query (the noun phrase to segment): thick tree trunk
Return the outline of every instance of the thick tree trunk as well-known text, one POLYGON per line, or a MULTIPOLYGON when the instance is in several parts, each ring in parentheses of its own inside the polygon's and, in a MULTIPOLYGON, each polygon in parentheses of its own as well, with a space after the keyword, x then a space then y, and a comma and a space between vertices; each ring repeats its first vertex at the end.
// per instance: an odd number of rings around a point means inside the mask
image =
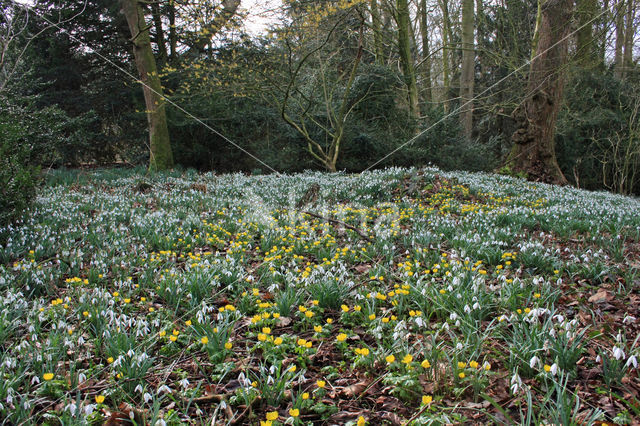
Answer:
POLYGON ((426 0, 421 0, 420 3, 419 13, 420 19, 420 29, 422 44, 422 56, 423 78, 423 85, 425 92, 425 98, 427 102, 432 102, 431 80, 431 68, 430 49, 427 12, 427 5, 426 0))
POLYGON ((412 59, 410 34, 411 28, 408 4, 407 0, 397 0, 397 14, 399 54, 404 77, 408 92, 409 105, 411 117, 418 118, 420 114, 418 95, 414 65, 412 59))
POLYGON ((514 114, 518 127, 512 137, 514 145, 509 164, 515 172, 525 172, 530 180, 566 185, 567 181, 558 165, 555 153, 554 134, 557 115, 562 102, 564 85, 563 69, 567 62, 568 48, 568 34, 571 28, 567 24, 571 19, 573 5, 571 0, 541 0, 538 37, 535 41, 537 45, 530 67, 528 84, 526 89, 527 97, 514 114))
POLYGON ((138 0, 120 0, 121 10, 125 17, 132 35, 132 39, 135 61, 143 88, 150 135, 150 169, 155 171, 173 168, 173 159, 168 130, 165 109, 165 102, 162 93, 162 87, 158 74, 149 36, 149 26, 146 22, 143 10, 138 0))
POLYGON ((372 24, 374 39, 374 45, 376 64, 382 65, 385 63, 384 46, 383 42, 382 27, 379 8, 377 0, 370 0, 370 9, 372 20, 372 24))
POLYGON ((475 57, 474 40, 474 0, 463 0, 462 5, 462 60, 460 80, 460 100, 461 104, 460 115, 460 120, 464 137, 468 140, 472 138, 473 118, 473 109, 474 73, 475 57))

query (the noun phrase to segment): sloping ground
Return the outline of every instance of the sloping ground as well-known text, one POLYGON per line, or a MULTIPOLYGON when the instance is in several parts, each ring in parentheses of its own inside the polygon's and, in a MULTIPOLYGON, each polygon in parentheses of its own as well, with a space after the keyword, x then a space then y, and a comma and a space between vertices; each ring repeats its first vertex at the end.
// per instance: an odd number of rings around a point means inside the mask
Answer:
POLYGON ((640 270, 640 202, 630 198, 534 184, 492 175, 392 169, 357 176, 314 174, 287 176, 200 175, 194 174, 158 176, 150 180, 122 172, 106 171, 74 177, 56 176, 61 183, 47 187, 25 222, 0 231, 0 376, 0 416, 10 423, 119 424, 142 423, 293 424, 569 423, 629 422, 640 417, 640 381, 637 368, 640 270))

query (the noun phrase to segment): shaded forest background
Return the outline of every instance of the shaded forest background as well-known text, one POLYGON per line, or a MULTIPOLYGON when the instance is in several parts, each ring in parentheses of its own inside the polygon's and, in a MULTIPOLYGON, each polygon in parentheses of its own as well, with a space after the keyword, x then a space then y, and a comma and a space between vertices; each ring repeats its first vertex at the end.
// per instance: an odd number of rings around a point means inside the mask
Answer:
MULTIPOLYGON (((527 97, 527 65, 535 50, 539 5, 537 0, 357 0, 345 1, 287 0, 272 11, 271 29, 258 35, 246 31, 245 10, 240 0, 166 0, 140 3, 164 95, 220 133, 216 134, 180 109, 165 106, 174 162, 181 167, 226 172, 267 173, 266 167, 219 136, 224 135, 281 173, 323 168, 357 172, 370 167, 436 165, 441 168, 512 173, 506 160, 513 151, 512 137, 517 125, 514 113, 527 97), (414 136, 416 140, 376 165, 381 159, 414 136)), ((40 168, 114 164, 146 164, 149 159, 149 139, 145 103, 140 85, 121 71, 138 78, 132 51, 132 37, 119 2, 107 0, 36 0, 29 11, 9 0, 0 0, 1 61, 0 66, 0 155, 5 163, 4 184, 19 177, 21 164, 40 168)), ((556 123, 555 149, 560 169, 571 184, 588 189, 606 189, 627 194, 640 194, 640 82, 635 41, 638 25, 637 0, 580 0, 571 6, 568 59, 556 72, 564 82, 564 97, 556 123)))

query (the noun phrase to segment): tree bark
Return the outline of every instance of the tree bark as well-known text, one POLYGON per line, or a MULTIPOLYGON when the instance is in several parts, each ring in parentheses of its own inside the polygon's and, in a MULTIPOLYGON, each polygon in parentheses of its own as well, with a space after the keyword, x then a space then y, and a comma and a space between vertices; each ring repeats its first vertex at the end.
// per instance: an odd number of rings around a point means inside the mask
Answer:
POLYGON ((372 24, 374 39, 374 45, 376 64, 382 65, 385 63, 384 46, 383 42, 382 27, 379 8, 377 0, 370 0, 370 9, 372 20, 372 24))
POLYGON ((165 110, 165 102, 162 93, 162 87, 158 74, 149 35, 149 26, 145 19, 143 10, 138 0, 120 0, 121 12, 125 15, 132 37, 133 51, 137 69, 142 83, 149 129, 150 143, 150 170, 165 170, 173 167, 173 156, 170 143, 165 110))
POLYGON ((625 31, 623 53, 623 59, 624 75, 626 76, 633 66, 633 44, 636 28, 634 24, 636 9, 634 0, 627 0, 627 7, 625 19, 625 31))
POLYGON ((428 103, 432 101, 431 78, 431 62, 430 55, 428 23, 427 12, 427 5, 426 0, 420 0, 419 17, 420 15, 420 29, 422 44, 422 56, 423 78, 424 82, 423 85, 425 92, 425 99, 428 103))
POLYGON ((167 64, 168 58, 168 53, 165 40, 164 30, 162 25, 162 21, 160 7, 158 3, 151 3, 151 8, 152 16, 155 28, 155 42, 157 46, 158 52, 158 62, 161 67, 167 64))
POLYGON ((169 32, 169 60, 171 64, 175 64, 177 57, 177 38, 176 23, 175 21, 176 17, 176 13, 175 6, 173 0, 170 0, 168 6, 169 32))
POLYGON ((625 28, 624 29, 625 1, 623 0, 617 0, 614 11, 616 31, 615 49, 614 60, 614 75, 618 78, 623 78, 623 52, 625 28))
POLYGON ((460 120, 464 138, 470 140, 472 136, 473 122, 473 109, 474 73, 475 57, 474 40, 474 0, 463 0, 462 5, 462 59, 460 81, 460 100, 461 104, 460 115, 460 120))
POLYGON ((451 37, 451 25, 448 7, 447 0, 438 0, 442 11, 442 56, 443 78, 443 103, 445 112, 448 112, 449 108, 450 73, 450 60, 449 45, 451 37))
POLYGON ((579 64, 584 67, 592 67, 597 60, 596 49, 593 34, 593 29, 595 24, 594 19, 596 17, 598 6, 597 0, 577 0, 578 27, 576 38, 576 59, 579 64))
POLYGON ((415 72, 411 50, 411 41, 409 32, 411 28, 408 4, 408 0, 397 0, 396 7, 397 5, 396 17, 398 28, 398 36, 399 54, 405 81, 407 87, 410 113, 412 118, 418 118, 420 114, 418 95, 415 72))
POLYGON ((554 133, 557 115, 562 102, 564 85, 563 68, 567 64, 569 24, 573 7, 572 0, 540 0, 541 2, 537 45, 530 67, 526 91, 527 95, 523 103, 513 114, 518 127, 512 136, 514 146, 508 162, 514 172, 525 172, 530 180, 566 185, 567 181, 558 165, 555 153, 554 133))

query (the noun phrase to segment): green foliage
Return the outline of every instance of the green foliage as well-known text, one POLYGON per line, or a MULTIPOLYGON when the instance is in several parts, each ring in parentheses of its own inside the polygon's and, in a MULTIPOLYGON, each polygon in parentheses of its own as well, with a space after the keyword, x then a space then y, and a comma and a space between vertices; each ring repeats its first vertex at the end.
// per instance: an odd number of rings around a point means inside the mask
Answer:
POLYGON ((26 209, 35 195, 39 171, 37 167, 32 166, 29 161, 31 150, 25 139, 25 132, 19 123, 13 122, 10 116, 3 113, 0 117, 0 226, 14 219, 26 209))
POLYGON ((639 191, 640 141, 638 137, 639 121, 637 100, 638 84, 631 81, 621 81, 613 76, 613 72, 602 73, 589 70, 578 69, 574 71, 574 75, 567 89, 565 106, 559 115, 557 127, 557 150, 558 162, 566 177, 573 183, 587 189, 599 189, 604 187, 618 192, 629 193, 639 191))

